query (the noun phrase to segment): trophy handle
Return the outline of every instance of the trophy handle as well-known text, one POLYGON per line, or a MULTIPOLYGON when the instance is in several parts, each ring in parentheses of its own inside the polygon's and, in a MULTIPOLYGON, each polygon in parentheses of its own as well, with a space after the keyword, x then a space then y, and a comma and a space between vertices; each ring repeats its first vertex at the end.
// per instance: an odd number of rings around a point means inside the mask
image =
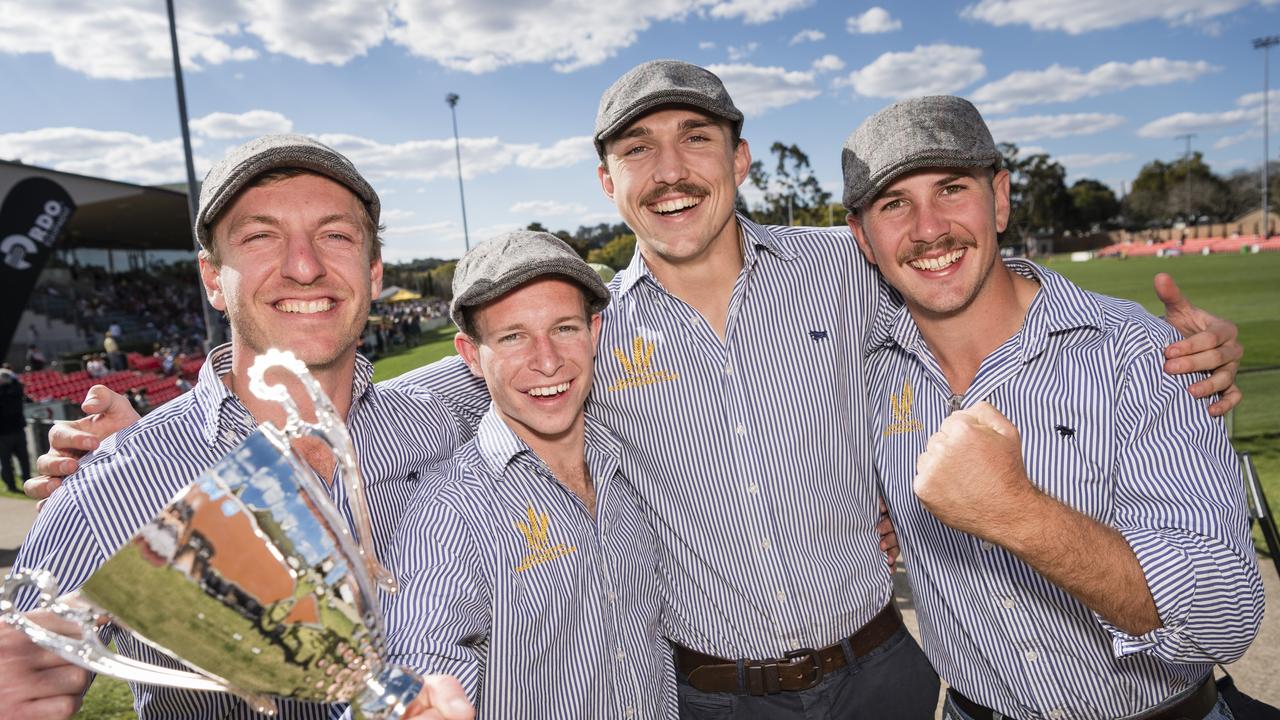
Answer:
MULTIPOLYGON (((358 528, 355 550, 370 577, 386 592, 395 593, 398 587, 394 576, 377 559, 372 546, 372 527, 364 486, 358 465, 354 445, 343 418, 339 416, 332 403, 303 363, 290 352, 271 349, 257 357, 249 370, 250 390, 260 399, 277 401, 284 407, 286 414, 285 433, 290 439, 312 434, 330 446, 340 465, 352 515, 358 528), (302 382, 314 404, 316 423, 308 423, 302 420, 297 406, 284 384, 268 384, 265 379, 265 371, 273 367, 281 367, 290 371, 302 382)), ((350 541, 351 535, 346 523, 342 521, 328 493, 314 481, 313 473, 304 473, 303 478, 313 499, 329 517, 334 530, 350 541)), ((375 595, 369 592, 369 600, 374 601, 375 595)))
POLYGON ((119 655, 103 645, 96 632, 96 614, 88 607, 78 607, 56 598, 59 584, 51 573, 42 570, 24 571, 13 572, 0 589, 0 619, 21 631, 38 646, 53 652, 65 660, 94 672, 133 682, 192 690, 232 693, 244 699, 259 713, 276 715, 276 705, 269 696, 244 693, 208 676, 192 672, 151 665, 119 655), (38 593, 38 608, 47 610, 61 618, 78 624, 79 636, 67 635, 38 625, 15 607, 14 596, 22 587, 33 587, 38 593))

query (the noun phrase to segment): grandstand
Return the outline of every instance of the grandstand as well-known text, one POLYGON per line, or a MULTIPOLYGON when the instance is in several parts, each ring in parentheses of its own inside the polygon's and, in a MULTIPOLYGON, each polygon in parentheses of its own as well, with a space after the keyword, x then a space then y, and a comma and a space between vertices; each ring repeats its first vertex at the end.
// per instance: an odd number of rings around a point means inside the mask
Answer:
POLYGON ((24 387, 28 401, 35 403, 59 401, 78 403, 82 401, 89 388, 96 384, 101 384, 122 395, 136 389, 145 391, 149 404, 155 406, 174 398, 184 391, 178 382, 179 378, 188 383, 193 383, 204 361, 203 357, 187 359, 180 364, 180 372, 175 376, 167 376, 158 372, 160 366, 157 358, 136 353, 129 353, 130 369, 111 373, 95 379, 84 370, 67 373, 51 369, 23 373, 18 376, 24 387))
POLYGON ((1093 252, 1095 257, 1137 257, 1197 254, 1205 255, 1226 253, 1233 254, 1280 251, 1280 237, 1264 238, 1259 235, 1247 236, 1191 238, 1157 241, 1153 240, 1115 243, 1098 249, 1093 252))

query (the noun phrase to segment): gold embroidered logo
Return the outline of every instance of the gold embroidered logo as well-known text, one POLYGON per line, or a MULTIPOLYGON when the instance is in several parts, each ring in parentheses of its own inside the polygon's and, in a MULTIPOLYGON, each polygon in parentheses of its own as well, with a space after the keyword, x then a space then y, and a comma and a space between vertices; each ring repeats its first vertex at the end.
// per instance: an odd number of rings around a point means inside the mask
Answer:
POLYGON ((893 418, 883 432, 884 436, 915 432, 923 429, 922 423, 911 415, 912 406, 914 401, 914 394, 908 379, 904 378, 901 394, 891 394, 890 399, 890 407, 893 418))
POLYGON ((527 508, 527 515, 525 521, 518 521, 514 524, 521 532, 528 546, 529 554, 525 556, 520 565, 516 568, 516 572, 523 572, 539 564, 559 558, 576 551, 576 547, 562 544, 551 546, 549 536, 549 522, 547 513, 538 513, 531 506, 527 508))
POLYGON ((652 362, 655 347, 654 343, 645 341, 643 337, 637 336, 633 341, 630 356, 622 349, 614 348, 612 352, 621 365, 624 374, 622 378, 606 389, 611 392, 624 389, 650 385, 662 382, 677 380, 678 375, 670 371, 653 369, 652 362))

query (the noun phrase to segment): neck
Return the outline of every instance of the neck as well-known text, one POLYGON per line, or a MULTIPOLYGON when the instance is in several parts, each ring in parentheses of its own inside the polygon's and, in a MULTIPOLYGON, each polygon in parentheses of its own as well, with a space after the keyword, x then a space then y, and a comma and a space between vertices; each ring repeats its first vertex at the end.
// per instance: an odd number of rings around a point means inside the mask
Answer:
POLYGON ((694 257, 674 262, 654 252, 646 252, 644 243, 638 245, 647 267, 669 292, 689 305, 702 315, 722 339, 725 335, 729 302, 733 287, 744 263, 742 230, 735 214, 704 252, 694 257))
POLYGON ((1019 330, 1024 323, 1027 311, 1039 287, 1037 283, 1011 271, 999 259, 976 297, 960 311, 947 314, 934 314, 908 303, 908 309, 928 346, 939 363, 953 393, 964 394, 972 383, 984 359, 1019 330))
POLYGON ((596 498, 594 486, 585 462, 585 426, 583 418, 580 414, 573 426, 562 435, 551 437, 540 436, 530 432, 525 428, 509 425, 551 471, 558 481, 577 496, 590 512, 594 515, 596 498))

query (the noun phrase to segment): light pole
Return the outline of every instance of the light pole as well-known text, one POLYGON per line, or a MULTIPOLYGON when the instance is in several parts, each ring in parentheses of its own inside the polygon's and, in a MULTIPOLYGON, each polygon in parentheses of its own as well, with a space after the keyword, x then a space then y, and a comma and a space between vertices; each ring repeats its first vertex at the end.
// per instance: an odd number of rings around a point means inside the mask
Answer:
POLYGON ((1175 140, 1185 140, 1186 144, 1186 148, 1184 154, 1184 170, 1186 174, 1184 181, 1184 192, 1186 203, 1186 212, 1189 223, 1192 218, 1191 203, 1191 140, 1198 135, 1194 133, 1187 133, 1176 136, 1175 140))
MULTIPOLYGON (((189 129, 182 70, 180 60, 173 0, 166 0, 167 8, 181 132, 183 138, 188 190, 189 227, 193 227, 198 210, 198 195, 189 129)), ((206 332, 206 352, 226 341, 222 325, 210 304, 201 282, 199 295, 201 300, 206 332)), ((197 253, 202 249, 195 239, 193 234, 193 244, 197 253)))
POLYGON ((464 236, 465 248, 469 252, 469 233, 466 213, 460 152, 460 145, 457 126, 456 111, 456 106, 460 97, 455 93, 449 93, 446 97, 446 101, 451 110, 455 143, 455 149, 460 199, 464 229, 464 236))
POLYGON ((1262 239, 1266 240, 1269 236, 1270 223, 1269 218, 1269 201, 1268 197, 1269 189, 1268 167, 1269 163, 1269 47, 1280 43, 1280 36, 1273 35, 1252 40, 1254 49, 1260 48, 1264 50, 1264 153, 1262 167, 1262 239))

